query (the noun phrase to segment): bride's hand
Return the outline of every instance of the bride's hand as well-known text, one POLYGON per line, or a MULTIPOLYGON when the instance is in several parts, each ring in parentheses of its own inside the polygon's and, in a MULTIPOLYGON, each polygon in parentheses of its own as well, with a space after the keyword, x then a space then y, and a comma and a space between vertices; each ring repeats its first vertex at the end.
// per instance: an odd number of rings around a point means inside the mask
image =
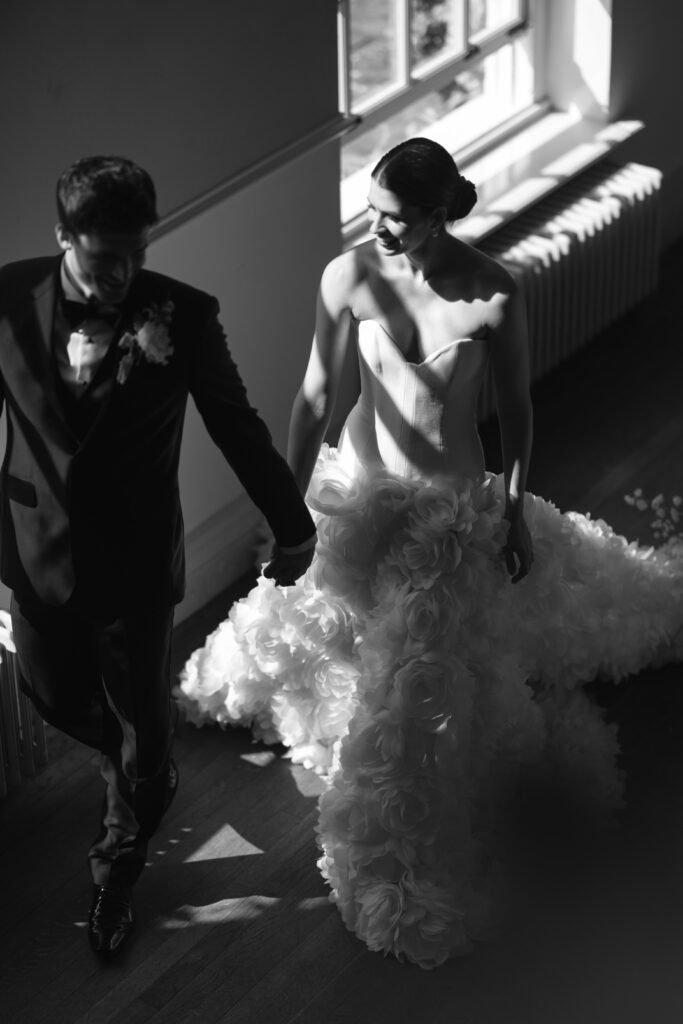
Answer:
POLYGON ((533 562, 533 546, 531 536, 522 513, 508 519, 509 527, 507 538, 503 551, 507 568, 513 583, 517 583, 530 572, 533 562))

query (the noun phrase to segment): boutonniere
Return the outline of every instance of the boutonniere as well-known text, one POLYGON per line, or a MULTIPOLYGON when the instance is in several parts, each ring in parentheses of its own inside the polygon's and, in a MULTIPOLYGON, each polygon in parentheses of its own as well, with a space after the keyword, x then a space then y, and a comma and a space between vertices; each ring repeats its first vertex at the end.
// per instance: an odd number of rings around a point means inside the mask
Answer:
POLYGON ((123 334, 118 343, 125 353, 120 360, 117 373, 117 382, 121 384, 125 383, 133 367, 143 359, 148 363, 166 366, 173 352, 173 346, 169 336, 168 327, 171 321, 174 308, 174 304, 170 299, 163 303, 153 303, 132 317, 134 330, 123 334))

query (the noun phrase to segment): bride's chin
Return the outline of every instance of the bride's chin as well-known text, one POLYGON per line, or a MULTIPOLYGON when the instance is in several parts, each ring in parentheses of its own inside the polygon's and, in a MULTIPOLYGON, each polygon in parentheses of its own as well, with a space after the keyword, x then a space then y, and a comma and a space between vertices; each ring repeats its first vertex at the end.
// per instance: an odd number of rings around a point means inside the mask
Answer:
POLYGON ((375 241, 377 246, 380 251, 388 255, 398 255, 401 251, 400 243, 394 242, 385 242, 376 237, 375 241))

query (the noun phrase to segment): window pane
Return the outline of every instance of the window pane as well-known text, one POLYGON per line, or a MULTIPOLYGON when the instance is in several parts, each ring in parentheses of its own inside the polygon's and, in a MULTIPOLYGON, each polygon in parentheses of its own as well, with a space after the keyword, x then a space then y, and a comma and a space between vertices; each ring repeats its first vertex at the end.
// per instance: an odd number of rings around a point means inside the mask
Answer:
POLYGON ((398 82, 397 40, 397 6, 394 0, 351 0, 349 13, 350 29, 350 88, 352 109, 357 110, 359 106, 370 103, 376 95, 398 82))
POLYGON ((416 69, 424 62, 437 56, 451 57, 465 49, 464 26, 465 0, 411 0, 410 5, 411 27, 411 65, 416 69))
POLYGON ((342 179, 347 177, 367 164, 376 162, 383 153, 402 140, 418 135, 426 128, 432 126, 453 110, 481 93, 483 74, 483 66, 477 70, 461 74, 445 87, 407 106, 403 110, 372 130, 363 133, 357 139, 346 142, 342 148, 342 179))
POLYGON ((494 31, 504 25, 520 17, 520 0, 469 0, 470 12, 470 34, 475 35, 480 33, 494 31))
POLYGON ((342 144, 341 167, 341 193, 342 221, 349 221, 363 210, 366 201, 369 176, 374 165, 385 152, 402 140, 418 135, 426 135, 439 141, 450 151, 455 153, 526 107, 533 101, 534 76, 524 37, 518 36, 469 70, 456 76, 444 87, 417 100, 373 129, 352 135, 342 144))

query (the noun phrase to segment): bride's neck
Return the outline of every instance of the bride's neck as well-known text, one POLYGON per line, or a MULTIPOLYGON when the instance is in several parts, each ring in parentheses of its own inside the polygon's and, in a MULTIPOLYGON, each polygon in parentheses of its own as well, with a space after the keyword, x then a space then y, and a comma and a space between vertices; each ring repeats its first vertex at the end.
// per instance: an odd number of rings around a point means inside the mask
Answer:
POLYGON ((418 248, 406 254, 407 261, 414 279, 418 280, 427 281, 441 270, 444 264, 449 241, 444 231, 440 231, 436 236, 431 236, 418 248))

